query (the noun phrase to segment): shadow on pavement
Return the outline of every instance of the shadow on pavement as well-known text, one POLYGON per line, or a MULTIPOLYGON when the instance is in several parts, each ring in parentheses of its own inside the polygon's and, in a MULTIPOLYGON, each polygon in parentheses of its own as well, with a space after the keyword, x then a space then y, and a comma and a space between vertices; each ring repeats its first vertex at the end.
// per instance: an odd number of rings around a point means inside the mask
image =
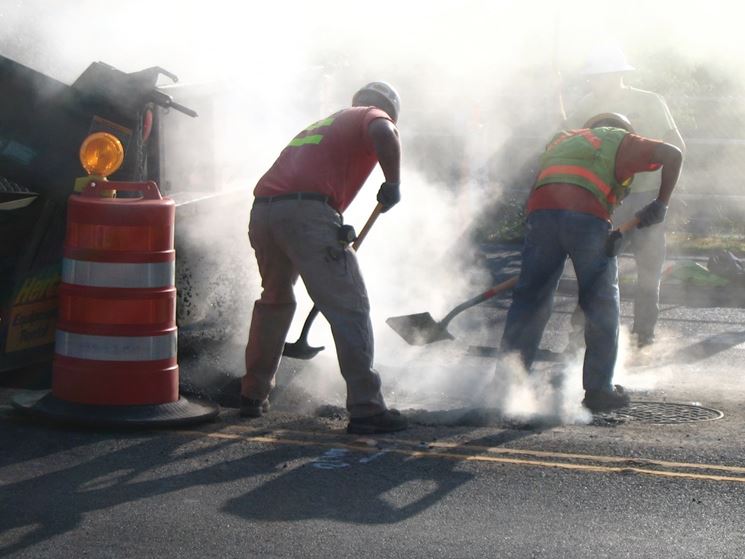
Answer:
MULTIPOLYGON (((435 506, 447 496, 475 477, 473 473, 466 472, 459 460, 428 460, 424 449, 416 458, 410 454, 392 452, 384 447, 379 447, 377 453, 351 451, 346 448, 331 448, 314 461, 295 468, 242 495, 229 500, 222 510, 247 520, 280 522, 322 519, 355 524, 395 524, 417 515, 429 508, 435 506)), ((498 446, 535 433, 531 430, 508 429, 502 433, 471 441, 467 444, 498 446)), ((427 444, 423 442, 420 446, 426 450, 427 444)))
POLYGON ((23 444, 45 450, 18 451, 19 442, 4 424, 3 447, 13 446, 12 460, 5 459, 6 467, 33 459, 35 463, 19 476, 25 479, 17 481, 8 480, 6 471, 0 490, 0 502, 5 513, 0 515, 0 556, 11 555, 43 541, 78 528, 87 513, 200 485, 216 484, 252 476, 259 472, 253 465, 254 455, 200 467, 206 456, 238 442, 234 440, 217 441, 205 448, 188 449, 194 440, 148 433, 130 434, 102 434, 89 430, 73 431, 51 427, 45 432, 29 430, 23 444), (189 463, 190 471, 163 476, 158 474, 159 469, 176 461, 189 463), (65 468, 50 459, 41 463, 37 459, 59 452, 69 453, 67 459, 82 462, 65 468), (3 544, 9 531, 34 527, 10 543, 3 544), (32 471, 42 469, 53 470, 36 476, 32 471), (54 437, 59 443, 48 444, 54 437))
POLYGON ((690 345, 670 355, 669 358, 671 363, 690 363, 700 361, 719 353, 730 349, 737 345, 745 342, 745 331, 733 331, 718 333, 696 343, 690 345))
MULTIPOLYGON (((281 440, 269 449, 258 448, 246 438, 195 437, 166 431, 101 433, 91 429, 68 429, 0 417, 0 445, 5 451, 0 477, 0 502, 5 513, 0 516, 0 556, 13 555, 40 543, 81 528, 89 514, 140 501, 158 502, 159 497, 191 488, 236 482, 235 489, 244 493, 225 501, 221 511, 249 520, 280 521, 308 519, 328 519, 357 524, 393 524, 411 517, 436 504, 474 477, 456 460, 426 460, 426 443, 422 443, 423 455, 414 457, 411 452, 396 452, 397 444, 390 438, 374 447, 366 446, 359 439, 339 437, 339 449, 332 443, 309 440, 304 444, 282 444, 281 440), (363 444, 358 452, 353 445, 363 444)), ((512 428, 482 440, 490 446, 505 444, 536 432, 512 428)), ((295 420, 273 424, 269 432, 301 426, 295 420)), ((462 434, 472 430, 465 426, 455 430, 462 434)))
POLYGON ((704 339, 689 345, 661 351, 659 354, 652 355, 652 360, 648 359, 638 365, 645 367, 656 367, 664 365, 689 364, 696 363, 704 360, 722 352, 729 350, 736 346, 745 342, 745 331, 730 331, 715 334, 704 339))

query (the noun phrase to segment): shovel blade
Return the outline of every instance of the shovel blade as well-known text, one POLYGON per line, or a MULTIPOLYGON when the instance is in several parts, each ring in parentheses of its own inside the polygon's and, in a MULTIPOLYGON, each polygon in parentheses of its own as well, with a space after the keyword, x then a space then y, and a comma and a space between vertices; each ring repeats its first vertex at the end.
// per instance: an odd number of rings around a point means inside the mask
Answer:
POLYGON ((387 318, 386 323, 406 341, 409 345, 424 345, 443 340, 454 339, 447 329, 433 319, 429 312, 387 318))

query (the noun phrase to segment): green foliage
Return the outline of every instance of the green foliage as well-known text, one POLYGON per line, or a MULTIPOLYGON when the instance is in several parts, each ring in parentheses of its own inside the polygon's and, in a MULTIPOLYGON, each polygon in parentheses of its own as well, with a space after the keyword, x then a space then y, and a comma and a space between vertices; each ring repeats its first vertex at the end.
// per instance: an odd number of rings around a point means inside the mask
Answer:
POLYGON ((633 58, 643 61, 637 65, 637 70, 626 77, 625 82, 636 87, 658 93, 665 98, 680 130, 684 136, 732 137, 742 135, 742 126, 745 119, 745 106, 739 98, 743 93, 743 84, 722 66, 718 66, 700 61, 693 62, 680 53, 667 49, 643 53, 633 58))
POLYGON ((685 231, 673 232, 667 233, 667 249, 669 254, 679 254, 703 256, 708 255, 717 250, 727 250, 740 255, 745 254, 745 235, 724 235, 720 234, 708 235, 693 234, 685 231))
POLYGON ((491 243, 520 243, 524 235, 524 209, 525 199, 507 195, 490 211, 485 213, 481 220, 475 225, 473 237, 476 242, 491 243))

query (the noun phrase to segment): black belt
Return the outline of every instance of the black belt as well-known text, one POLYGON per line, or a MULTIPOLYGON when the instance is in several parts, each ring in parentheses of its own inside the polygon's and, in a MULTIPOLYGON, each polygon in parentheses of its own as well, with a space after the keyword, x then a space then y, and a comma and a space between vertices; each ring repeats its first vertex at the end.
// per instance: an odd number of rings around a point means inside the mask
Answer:
POLYGON ((307 193, 299 192, 297 193, 293 193, 267 197, 255 197, 254 201, 254 205, 259 204, 269 204, 280 201, 287 200, 310 200, 317 201, 328 204, 331 197, 318 193, 307 193))

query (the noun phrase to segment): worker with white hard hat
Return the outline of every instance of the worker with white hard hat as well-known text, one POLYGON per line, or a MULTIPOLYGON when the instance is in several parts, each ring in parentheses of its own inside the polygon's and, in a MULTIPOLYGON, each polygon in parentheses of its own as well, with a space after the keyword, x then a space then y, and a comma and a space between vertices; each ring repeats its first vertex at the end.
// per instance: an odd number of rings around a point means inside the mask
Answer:
MULTIPOLYGON (((658 94, 628 86, 624 82, 624 76, 635 69, 627 60, 622 49, 617 44, 604 44, 589 55, 581 71, 587 79, 592 90, 577 103, 562 127, 568 129, 579 128, 592 115, 604 112, 620 113, 628 118, 638 135, 671 143, 685 152, 685 145, 665 100, 658 94)), ((637 275, 635 294, 633 331, 636 335, 639 348, 653 343, 658 315, 659 293, 662 270, 666 255, 664 222, 650 227, 636 230, 628 236, 628 245, 636 259, 637 275)), ((653 173, 644 173, 635 178, 629 195, 614 213, 612 222, 617 226, 629 220, 637 212, 656 197, 660 182, 660 171, 653 173)))

